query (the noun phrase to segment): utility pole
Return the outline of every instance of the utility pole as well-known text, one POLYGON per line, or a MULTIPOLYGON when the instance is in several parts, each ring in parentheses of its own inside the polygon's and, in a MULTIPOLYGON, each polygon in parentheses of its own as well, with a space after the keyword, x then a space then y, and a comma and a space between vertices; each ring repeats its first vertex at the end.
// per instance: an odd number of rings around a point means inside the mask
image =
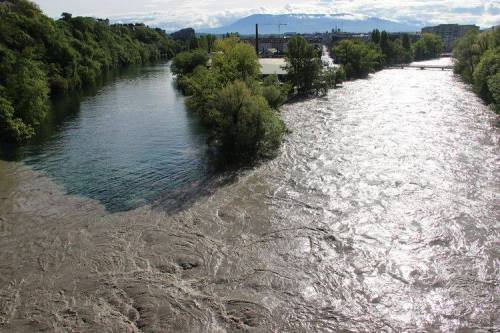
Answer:
POLYGON ((255 41, 256 53, 258 57, 259 55, 259 30, 259 26, 260 25, 256 24, 256 32, 255 41))

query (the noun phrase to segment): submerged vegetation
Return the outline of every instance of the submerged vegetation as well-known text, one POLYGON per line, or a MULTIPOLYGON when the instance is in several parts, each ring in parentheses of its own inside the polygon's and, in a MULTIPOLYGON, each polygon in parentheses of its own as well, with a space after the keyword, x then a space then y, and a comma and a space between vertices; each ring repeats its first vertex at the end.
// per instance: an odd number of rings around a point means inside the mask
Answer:
POLYGON ((455 67, 455 73, 460 74, 464 81, 473 85, 474 90, 486 103, 491 104, 497 113, 500 113, 500 29, 496 29, 480 33, 476 31, 472 30, 459 40, 454 48, 453 55, 456 60, 455 67))
POLYGON ((0 141, 22 142, 33 136, 49 108, 50 97, 59 94, 64 94, 72 90, 95 84, 104 72, 133 64, 139 64, 166 58, 171 58, 184 46, 171 38, 162 30, 149 28, 141 24, 119 25, 110 25, 108 20, 102 20, 86 17, 73 17, 68 13, 63 13, 61 19, 54 20, 44 15, 36 5, 27 0, 11 0, 7 2, 0 2, 0 141))
POLYGON ((389 34, 385 31, 374 30, 371 35, 371 39, 367 42, 359 40, 345 40, 341 41, 332 49, 332 53, 344 68, 347 78, 362 78, 373 72, 381 69, 385 66, 407 63, 417 60, 424 60, 438 57, 442 53, 443 47, 442 41, 437 35, 429 34, 424 34, 421 39, 416 42, 412 45, 410 38, 408 34, 404 34, 400 37, 392 39, 389 34))

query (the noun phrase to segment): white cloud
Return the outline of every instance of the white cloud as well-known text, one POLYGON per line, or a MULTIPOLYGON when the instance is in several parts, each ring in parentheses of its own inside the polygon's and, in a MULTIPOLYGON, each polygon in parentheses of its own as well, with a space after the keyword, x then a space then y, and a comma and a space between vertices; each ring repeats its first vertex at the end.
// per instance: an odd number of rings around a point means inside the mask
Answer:
POLYGON ((288 0, 260 0, 246 1, 224 0, 143 0, 128 1, 116 0, 35 0, 50 16, 58 16, 60 12, 67 11, 79 15, 86 15, 102 17, 109 17, 116 20, 128 20, 143 21, 151 25, 160 25, 170 30, 182 27, 191 26, 196 28, 217 26, 227 24, 239 18, 256 13, 284 13, 317 14, 350 13, 356 16, 372 16, 396 21, 413 23, 417 22, 436 23, 474 23, 484 27, 500 24, 500 0, 383 0, 297 0, 292 2, 288 0))

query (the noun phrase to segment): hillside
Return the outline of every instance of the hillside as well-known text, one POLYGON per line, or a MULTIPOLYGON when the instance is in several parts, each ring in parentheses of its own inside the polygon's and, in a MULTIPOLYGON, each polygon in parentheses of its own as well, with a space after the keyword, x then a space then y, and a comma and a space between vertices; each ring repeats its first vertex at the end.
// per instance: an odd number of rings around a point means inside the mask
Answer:
POLYGON ((163 58, 171 58, 179 47, 178 43, 173 40, 160 29, 151 29, 141 24, 131 25, 110 25, 108 20, 102 20, 86 17, 73 17, 68 13, 64 13, 62 19, 54 20, 43 14, 36 4, 25 0, 0 1, 0 141, 23 141, 33 136, 49 108, 50 96, 57 94, 64 94, 72 90, 95 84, 103 72, 133 64, 138 64, 163 58))

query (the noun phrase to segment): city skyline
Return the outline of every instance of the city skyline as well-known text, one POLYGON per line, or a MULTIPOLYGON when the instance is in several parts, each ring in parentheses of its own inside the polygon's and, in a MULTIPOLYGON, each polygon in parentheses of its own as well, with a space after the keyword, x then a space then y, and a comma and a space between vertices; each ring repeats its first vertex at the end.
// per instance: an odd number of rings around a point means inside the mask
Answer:
POLYGON ((149 25, 161 27, 168 30, 174 30, 188 26, 196 28, 211 28, 229 24, 241 18, 254 14, 322 14, 345 13, 355 14, 355 17, 376 17, 403 23, 417 25, 438 24, 443 23, 476 24, 483 28, 491 27, 500 23, 500 2, 493 0, 476 0, 472 1, 456 0, 419 0, 402 2, 394 0, 384 1, 362 0, 320 0, 308 1, 302 0, 293 2, 278 0, 269 1, 257 0, 250 2, 238 2, 226 0, 215 1, 209 0, 201 2, 189 0, 185 1, 175 0, 141 0, 129 2, 125 5, 123 1, 113 0, 104 2, 95 0, 82 1, 42 0, 35 1, 50 17, 57 17, 64 11, 83 16, 107 17, 116 22, 144 22, 149 25))

